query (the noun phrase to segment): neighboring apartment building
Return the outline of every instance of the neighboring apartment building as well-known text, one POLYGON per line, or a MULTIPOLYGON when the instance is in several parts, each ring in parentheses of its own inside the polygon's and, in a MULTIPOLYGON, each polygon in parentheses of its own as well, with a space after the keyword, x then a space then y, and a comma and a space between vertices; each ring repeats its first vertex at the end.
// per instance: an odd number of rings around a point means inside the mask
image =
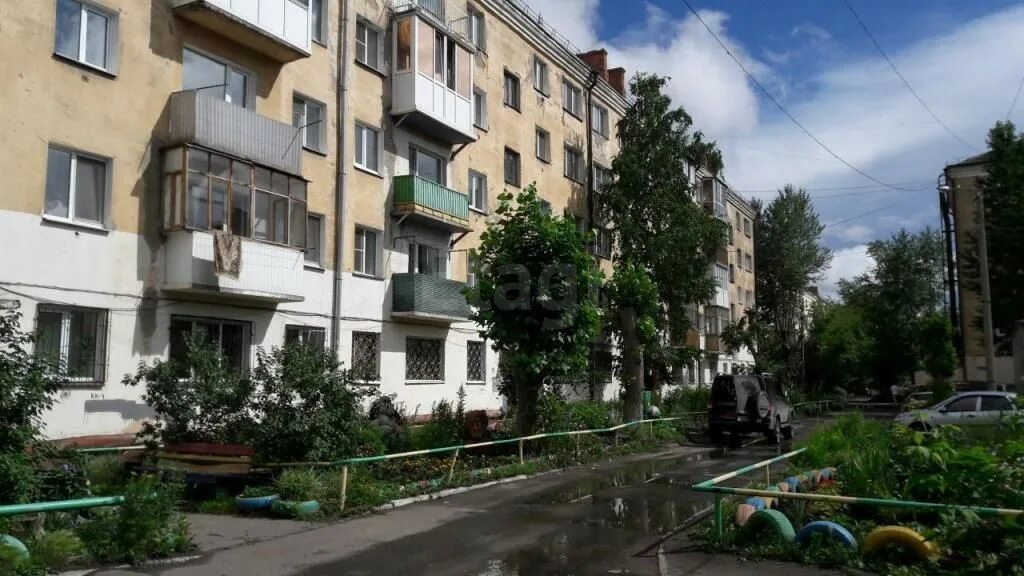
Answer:
MULTIPOLYGON (((727 214, 729 229, 729 293, 730 298, 729 307, 730 323, 736 323, 746 316, 747 311, 755 308, 755 273, 754 250, 754 210, 747 201, 731 190, 726 191, 727 214)), ((754 370, 754 358, 750 351, 744 347, 740 350, 732 352, 729 356, 732 362, 732 373, 746 373, 754 370)))
MULTIPOLYGON (((964 266, 967 255, 974 255, 974 244, 970 239, 975 237, 977 226, 976 198, 982 189, 981 181, 987 174, 988 152, 945 167, 945 178, 950 190, 942 193, 943 216, 947 232, 948 251, 954 254, 953 266, 952 275, 954 280, 950 285, 950 305, 957 334, 961 366, 960 379, 965 383, 984 384, 986 380, 986 358, 981 321, 981 296, 964 280, 967 273, 964 266)), ((1014 357, 1000 354, 997 347, 994 366, 994 378, 997 385, 1012 386, 1016 380, 1014 357)), ((1024 376, 1024 365, 1016 369, 1017 376, 1024 376)), ((1019 361, 1024 362, 1023 351, 1019 361)))
MULTIPOLYGON (((45 421, 51 437, 132 433, 151 412, 140 400, 143 391, 120 383, 141 361, 183 357, 186 335, 200 330, 219 345, 234 366, 253 366, 257 350, 293 340, 331 346, 364 379, 422 414, 465 384, 470 408, 498 408, 496 355, 479 337, 460 289, 469 281, 467 250, 477 245, 499 192, 534 182, 554 211, 567 209, 587 222, 588 135, 593 143, 594 189, 605 177, 618 142, 610 134, 625 109, 623 69, 607 70, 603 51, 578 56, 516 0, 480 0, 475 2, 340 0, 43 0, 0 4, 0 72, 7 78, 0 127, 9 147, 0 164, 10 182, 0 201, 0 224, 6 248, 0 256, 0 299, 20 304, 24 328, 39 334, 38 349, 64 360, 72 380, 45 421), (586 106, 591 68, 597 69, 592 108, 586 106)), ((608 271, 611 245, 603 233, 595 249, 608 271)))

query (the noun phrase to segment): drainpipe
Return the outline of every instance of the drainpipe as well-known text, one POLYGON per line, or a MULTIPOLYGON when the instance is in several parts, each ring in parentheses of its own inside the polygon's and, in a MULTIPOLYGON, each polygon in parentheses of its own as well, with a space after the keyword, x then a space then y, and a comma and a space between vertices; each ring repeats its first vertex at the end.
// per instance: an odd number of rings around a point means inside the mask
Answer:
POLYGON ((949 180, 945 178, 945 184, 942 183, 944 174, 940 176, 939 193, 939 201, 944 239, 946 278, 949 302, 949 313, 954 339, 955 348, 958 356, 963 356, 963 343, 958 311, 958 305, 955 263, 953 254, 952 227, 950 220, 951 205, 950 200, 951 188, 948 184, 949 180))
POLYGON ((599 75, 597 70, 591 69, 587 86, 586 109, 587 169, 588 168, 586 198, 587 216, 586 220, 589 232, 593 232, 594 228, 594 220, 593 183, 594 175, 593 152, 593 135, 592 127, 593 117, 592 113, 593 109, 592 103, 593 91, 597 84, 599 75))
POLYGON ((336 185, 334 263, 331 327, 331 351, 335 358, 339 357, 341 344, 340 331, 342 312, 342 278, 344 257, 345 235, 345 192, 347 181, 346 122, 348 114, 348 72, 349 66, 347 32, 351 5, 351 0, 344 0, 340 3, 339 26, 339 42, 337 66, 338 71, 336 97, 336 185))

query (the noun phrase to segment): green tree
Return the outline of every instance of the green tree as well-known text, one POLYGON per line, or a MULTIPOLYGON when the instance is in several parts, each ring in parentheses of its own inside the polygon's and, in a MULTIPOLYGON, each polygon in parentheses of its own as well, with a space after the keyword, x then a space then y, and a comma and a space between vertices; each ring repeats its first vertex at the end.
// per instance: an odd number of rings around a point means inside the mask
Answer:
POLYGON ((519 433, 530 433, 536 421, 536 404, 545 378, 557 379, 584 370, 590 355, 590 346, 599 324, 598 310, 594 302, 600 283, 600 273, 586 248, 586 238, 578 230, 573 220, 551 214, 538 200, 535 187, 531 185, 515 196, 507 192, 500 195, 496 214, 501 217, 484 231, 476 255, 478 281, 475 287, 467 289, 467 297, 477 304, 470 318, 483 327, 481 334, 492 343, 501 355, 504 369, 514 385, 519 433))
POLYGON ((779 360, 781 356, 780 345, 777 335, 772 326, 763 320, 757 309, 749 309, 739 321, 731 324, 724 329, 721 336, 723 342, 730 352, 737 351, 746 348, 754 358, 755 372, 777 372, 781 367, 779 360))
POLYGON ((807 345, 807 363, 808 383, 812 386, 825 391, 838 387, 852 392, 864 392, 873 375, 875 346, 870 328, 860 308, 849 304, 825 302, 815 308, 807 345))
MULTIPOLYGON (((1024 133, 1017 132, 1014 123, 1000 121, 991 129, 988 139, 989 148, 987 174, 982 183, 986 223, 993 324, 997 347, 1008 354, 1017 321, 1024 318, 1024 253, 1016 245, 1024 235, 1024 133)), ((976 253, 968 253, 964 259, 967 285, 980 295, 980 287, 976 253)), ((976 251, 976 238, 969 238, 966 244, 976 251)), ((971 320, 981 325, 980 316, 971 320)), ((965 198, 970 202, 974 198, 965 198)))
POLYGON ((767 206, 754 202, 755 260, 757 264, 756 285, 758 312, 756 319, 774 333, 772 349, 777 356, 773 361, 781 367, 781 377, 784 384, 794 385, 800 372, 800 342, 804 335, 799 325, 803 307, 803 296, 806 290, 827 267, 833 254, 820 243, 824 228, 808 193, 787 184, 767 206))
POLYGON ((625 388, 624 418, 630 420, 640 418, 645 357, 664 357, 659 341, 676 342, 691 324, 687 312, 688 305, 707 302, 714 295, 714 282, 708 272, 713 256, 726 242, 725 224, 707 214, 693 199, 693 190, 684 167, 695 160, 708 162, 716 170, 721 169, 721 155, 713 142, 704 142, 701 133, 691 134, 692 119, 682 108, 674 107, 669 96, 663 93, 667 79, 652 75, 639 74, 631 81, 629 90, 634 101, 618 125, 620 152, 612 164, 612 181, 602 188, 600 205, 602 218, 611 223, 617 247, 616 267, 623 270, 614 282, 616 293, 611 314, 616 317, 613 327, 621 344, 622 381, 625 388), (658 306, 651 306, 648 292, 652 287, 657 295, 658 306), (650 283, 639 281, 639 275, 646 275, 650 283), (648 338, 652 329, 660 338, 648 338))

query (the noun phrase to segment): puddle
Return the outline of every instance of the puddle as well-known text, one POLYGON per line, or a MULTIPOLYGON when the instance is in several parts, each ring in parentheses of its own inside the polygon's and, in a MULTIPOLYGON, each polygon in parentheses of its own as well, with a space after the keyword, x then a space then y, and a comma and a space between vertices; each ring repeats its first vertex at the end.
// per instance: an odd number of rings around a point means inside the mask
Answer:
POLYGON ((669 460, 658 460, 632 464, 630 467, 611 471, 590 478, 584 479, 572 485, 560 487, 541 494, 527 503, 547 505, 587 502, 589 498, 602 491, 613 488, 623 487, 646 483, 682 483, 678 480, 673 481, 677 476, 666 471, 693 463, 691 458, 669 460))
POLYGON ((534 545, 521 549, 505 558, 489 561, 485 569, 466 573, 473 576, 589 576, 593 574, 627 573, 622 571, 616 572, 615 561, 619 559, 626 548, 635 541, 631 538, 623 538, 623 532, 594 525, 573 525, 545 537, 534 545))
POLYGON ((583 522, 595 524, 599 526, 624 530, 643 535, 659 535, 667 533, 693 515, 707 507, 709 500, 705 497, 698 496, 689 500, 666 500, 645 498, 615 497, 603 502, 595 502, 593 510, 583 522))

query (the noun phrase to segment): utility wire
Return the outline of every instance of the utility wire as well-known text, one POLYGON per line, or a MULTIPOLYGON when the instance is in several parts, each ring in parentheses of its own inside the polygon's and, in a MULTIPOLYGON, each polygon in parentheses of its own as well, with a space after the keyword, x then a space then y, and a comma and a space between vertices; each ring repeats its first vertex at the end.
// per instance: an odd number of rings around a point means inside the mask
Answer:
POLYGON ((1018 87, 1006 117, 1006 120, 1009 121, 1014 111, 1019 97, 1021 93, 1024 88, 1024 76, 1022 76, 1021 81, 1018 87))
POLYGON ((886 210, 902 202, 902 200, 900 201, 894 202, 872 210, 838 221, 829 223, 824 226, 828 227, 835 226, 846 223, 870 215, 886 210))
POLYGON ((849 0, 842 0, 848 8, 862 29, 885 60, 910 92, 920 104, 932 117, 941 126, 954 138, 964 145, 972 150, 977 151, 977 148, 967 142, 951 130, 949 126, 940 119, 937 115, 925 102, 902 74, 869 30, 866 25, 849 0))
MULTIPOLYGON (((859 191, 870 192, 878 190, 881 191, 886 191, 890 188, 880 188, 876 185, 863 185, 859 186, 850 186, 819 188, 811 188, 797 187, 808 193, 815 192, 850 191, 859 191)), ((781 191, 778 189, 742 189, 734 191, 739 193, 750 194, 776 193, 781 191)), ((901 187, 914 186, 921 186, 933 183, 930 181, 915 181, 900 183, 896 185, 901 187)), ((917 191, 920 189, 914 188, 904 190, 910 192, 917 191)), ((812 194, 812 197, 826 197, 824 196, 816 196, 812 194)))
POLYGON ((837 160, 862 176, 882 186, 895 190, 905 191, 909 190, 892 185, 877 179, 841 157, 807 129, 761 84, 703 19, 688 0, 683 0, 684 4, 716 41, 719 45, 746 75, 777 108, 785 115, 804 133, 830 155, 837 160))

